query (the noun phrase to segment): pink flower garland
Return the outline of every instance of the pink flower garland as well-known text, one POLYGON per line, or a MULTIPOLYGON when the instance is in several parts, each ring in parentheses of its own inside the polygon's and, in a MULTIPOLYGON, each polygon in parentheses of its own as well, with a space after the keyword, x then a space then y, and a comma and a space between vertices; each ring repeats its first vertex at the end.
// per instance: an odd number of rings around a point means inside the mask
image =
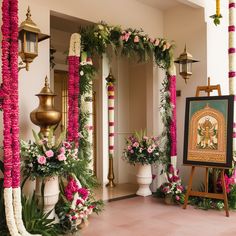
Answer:
POLYGON ((69 62, 69 70, 68 91, 68 98, 69 96, 68 103, 69 108, 68 111, 68 141, 73 142, 75 142, 76 146, 78 146, 79 130, 79 91, 80 78, 79 73, 79 57, 75 56, 69 56, 68 60, 69 62))
POLYGON ((9 60, 10 52, 10 17, 9 19, 10 13, 10 4, 9 0, 3 0, 2 5, 2 23, 3 21, 2 28, 2 72, 3 90, 5 93, 3 104, 3 119, 4 127, 3 134, 4 138, 3 142, 4 150, 4 188, 10 188, 12 185, 12 150, 11 127, 11 105, 10 90, 11 92, 10 85, 10 64, 9 60))
POLYGON ((170 102, 173 106, 172 115, 172 121, 170 127, 171 145, 171 156, 176 156, 177 154, 177 146, 176 129, 176 77, 177 76, 173 75, 169 77, 170 85, 169 89, 170 93, 170 102))
POLYGON ((10 16, 11 36, 10 59, 11 81, 11 107, 12 115, 11 113, 12 127, 12 153, 13 151, 12 162, 13 166, 12 173, 12 187, 17 189, 20 185, 20 156, 19 133, 19 116, 18 93, 18 1, 16 0, 11 0, 10 3, 10 16))
POLYGON ((4 142, 3 140, 4 148, 4 187, 9 188, 11 187, 16 188, 20 186, 20 158, 19 135, 19 119, 18 96, 18 0, 3 0, 2 5, 2 17, 3 21, 2 30, 2 69, 3 91, 4 96, 3 103, 4 136, 4 142))

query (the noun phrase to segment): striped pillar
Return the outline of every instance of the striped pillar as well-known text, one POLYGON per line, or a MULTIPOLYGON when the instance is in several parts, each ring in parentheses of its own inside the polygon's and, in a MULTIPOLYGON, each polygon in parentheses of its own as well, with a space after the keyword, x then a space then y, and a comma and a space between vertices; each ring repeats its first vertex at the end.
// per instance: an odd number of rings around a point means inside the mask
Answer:
POLYGON ((111 71, 106 79, 107 83, 108 99, 108 122, 109 146, 109 162, 108 179, 109 181, 107 185, 105 186, 110 187, 115 187, 114 180, 115 177, 114 176, 113 164, 114 150, 114 136, 115 132, 114 125, 115 120, 114 119, 114 109, 115 103, 114 105, 115 99, 115 89, 114 84, 115 80, 111 73, 111 71))
POLYGON ((229 48, 228 50, 229 60, 229 75, 228 73, 229 79, 229 94, 235 96, 234 111, 233 139, 233 151, 235 151, 236 149, 236 95, 236 85, 235 80, 236 74, 235 55, 236 50, 235 39, 235 6, 236 8, 235 0, 229 0, 229 25, 228 29, 229 35, 229 40, 228 44, 229 48))
POLYGON ((108 111, 109 129, 109 156, 111 159, 114 155, 114 94, 115 96, 114 91, 115 88, 113 83, 110 83, 108 86, 108 111))

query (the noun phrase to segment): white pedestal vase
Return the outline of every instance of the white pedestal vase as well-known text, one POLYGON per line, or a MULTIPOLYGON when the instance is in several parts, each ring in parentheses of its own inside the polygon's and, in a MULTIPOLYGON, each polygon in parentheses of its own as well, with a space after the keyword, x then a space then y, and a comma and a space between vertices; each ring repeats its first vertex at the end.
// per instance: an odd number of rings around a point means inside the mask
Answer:
POLYGON ((136 174, 137 180, 138 185, 139 183, 139 188, 136 194, 142 196, 147 196, 152 195, 152 193, 150 189, 150 185, 152 182, 152 176, 151 165, 149 164, 147 165, 143 165, 139 164, 138 167, 137 176, 136 174))
MULTIPOLYGON (((55 206, 59 199, 59 185, 58 176, 54 176, 56 177, 48 177, 44 178, 45 187, 44 188, 44 213, 47 213, 52 210, 52 211, 48 217, 48 219, 54 219, 52 218, 56 217, 55 212, 55 206)), ((42 200, 43 196, 41 195, 42 179, 43 178, 37 178, 36 181, 36 186, 35 193, 36 197, 39 201, 39 205, 40 203, 42 206, 43 201, 42 200)))

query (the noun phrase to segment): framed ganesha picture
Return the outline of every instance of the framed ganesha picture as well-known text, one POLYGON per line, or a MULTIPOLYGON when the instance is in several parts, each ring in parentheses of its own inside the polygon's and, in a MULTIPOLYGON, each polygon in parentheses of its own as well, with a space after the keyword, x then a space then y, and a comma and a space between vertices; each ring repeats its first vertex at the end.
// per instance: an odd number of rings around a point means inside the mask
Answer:
POLYGON ((233 143, 233 125, 234 103, 234 95, 229 96, 201 97, 186 98, 185 128, 184 139, 184 155, 183 162, 184 164, 193 165, 212 166, 222 168, 231 168, 233 157, 232 158, 233 151, 232 147, 233 143))

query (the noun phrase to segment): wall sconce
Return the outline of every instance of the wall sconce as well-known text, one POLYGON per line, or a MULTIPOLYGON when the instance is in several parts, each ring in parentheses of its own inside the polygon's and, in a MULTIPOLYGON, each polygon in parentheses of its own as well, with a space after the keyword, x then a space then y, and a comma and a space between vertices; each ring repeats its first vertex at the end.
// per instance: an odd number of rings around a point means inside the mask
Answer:
POLYGON ((26 16, 26 20, 22 22, 19 28, 18 47, 19 55, 22 59, 23 63, 21 61, 20 65, 21 65, 25 62, 25 67, 19 67, 19 70, 25 68, 28 72, 29 68, 29 63, 31 63, 38 55, 38 43, 49 38, 51 36, 42 33, 35 23, 32 21, 31 17, 30 8, 28 7, 26 16))
POLYGON ((183 78, 185 81, 186 84, 187 82, 187 81, 190 77, 192 74, 192 63, 198 62, 200 62, 194 59, 193 59, 192 55, 186 51, 186 46, 185 44, 184 52, 180 54, 179 58, 174 62, 179 64, 179 73, 183 78))

